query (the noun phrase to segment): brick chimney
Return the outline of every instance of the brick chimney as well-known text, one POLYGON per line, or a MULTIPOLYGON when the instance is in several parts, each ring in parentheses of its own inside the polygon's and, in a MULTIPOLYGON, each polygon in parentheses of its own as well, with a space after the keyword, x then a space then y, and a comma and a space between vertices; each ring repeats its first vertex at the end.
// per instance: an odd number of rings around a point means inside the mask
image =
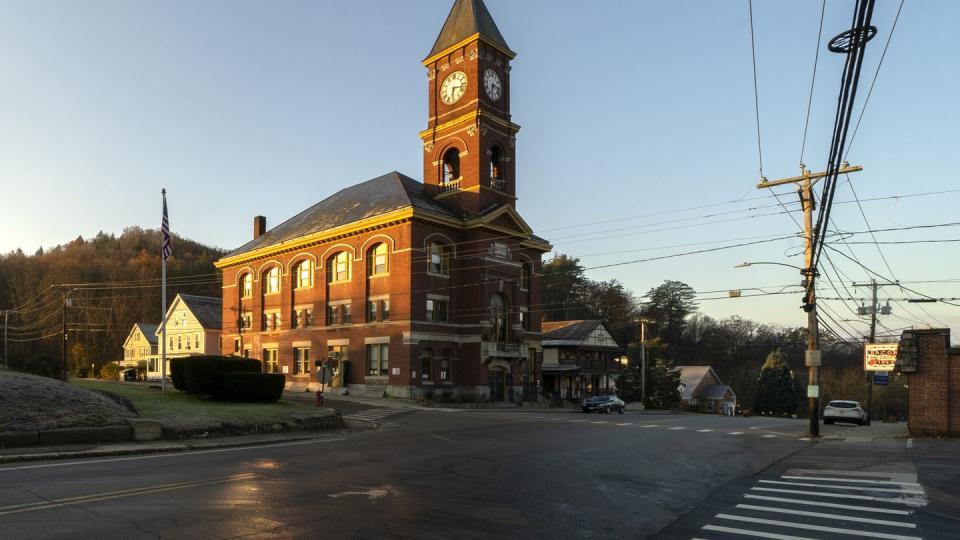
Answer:
POLYGON ((253 238, 256 239, 258 238, 266 232, 266 218, 263 216, 255 216, 253 224, 253 238))

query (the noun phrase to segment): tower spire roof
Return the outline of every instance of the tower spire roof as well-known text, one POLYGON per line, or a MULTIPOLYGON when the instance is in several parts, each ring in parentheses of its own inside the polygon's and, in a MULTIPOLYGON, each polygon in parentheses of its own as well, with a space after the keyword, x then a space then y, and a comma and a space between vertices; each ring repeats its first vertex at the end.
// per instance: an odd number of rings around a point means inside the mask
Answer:
POLYGON ((456 0, 436 41, 428 57, 429 58, 462 41, 474 35, 478 34, 489 42, 506 50, 510 50, 488 10, 482 0, 456 0))

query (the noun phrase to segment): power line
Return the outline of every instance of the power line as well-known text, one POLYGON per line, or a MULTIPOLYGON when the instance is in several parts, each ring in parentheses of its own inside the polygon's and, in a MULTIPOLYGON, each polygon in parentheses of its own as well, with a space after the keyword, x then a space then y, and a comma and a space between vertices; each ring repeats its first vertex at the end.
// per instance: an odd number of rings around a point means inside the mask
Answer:
POLYGON ((756 50, 754 34, 753 12, 752 5, 752 0, 748 0, 748 6, 750 26, 751 50, 752 56, 753 78, 755 109, 759 163, 759 169, 760 177, 763 178, 763 167, 759 109, 759 104, 756 59, 756 50))
POLYGON ((822 34, 826 0, 823 0, 821 10, 818 34, 815 50, 815 60, 813 68, 807 107, 805 124, 804 126, 801 151, 799 163, 803 166, 804 160, 805 146, 810 116, 813 95, 819 55, 819 50, 822 34))

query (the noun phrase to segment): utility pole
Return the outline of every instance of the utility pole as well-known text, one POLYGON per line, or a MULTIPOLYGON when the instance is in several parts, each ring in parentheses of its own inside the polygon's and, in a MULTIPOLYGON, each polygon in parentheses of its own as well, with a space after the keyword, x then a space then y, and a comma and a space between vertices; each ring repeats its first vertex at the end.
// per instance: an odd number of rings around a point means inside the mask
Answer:
POLYGON ((820 409, 819 402, 820 370, 822 355, 818 343, 818 323, 815 288, 815 282, 818 272, 814 265, 813 240, 817 232, 813 230, 813 213, 815 204, 812 188, 816 181, 834 173, 841 174, 861 171, 863 166, 851 166, 845 162, 835 171, 812 173, 806 169, 805 165, 801 164, 801 175, 772 181, 762 178, 756 188, 761 189, 790 184, 800 184, 799 193, 804 219, 805 253, 805 265, 802 272, 805 277, 806 294, 803 307, 807 315, 808 329, 807 350, 805 356, 805 364, 808 369, 808 392, 809 437, 819 437, 820 428, 819 423, 820 409))
POLYGON ((646 398, 646 369, 647 365, 646 360, 646 348, 645 329, 647 323, 652 322, 649 319, 639 318, 640 332, 641 358, 641 410, 645 410, 646 398))
POLYGON ((9 366, 8 351, 8 330, 9 310, 4 310, 4 341, 3 366, 9 366))
MULTIPOLYGON (((863 315, 865 310, 871 315, 870 330, 867 343, 874 343, 876 336, 877 315, 878 311, 885 315, 891 312, 889 305, 882 308, 878 305, 878 287, 883 286, 900 286, 896 283, 890 283, 878 284, 875 279, 871 279, 870 283, 859 284, 855 283, 851 285, 854 287, 871 287, 872 293, 872 299, 870 307, 865 309, 861 308, 858 314, 863 315)), ((874 372, 867 371, 866 376, 867 390, 866 407, 868 414, 868 419, 873 419, 872 408, 873 380, 874 372)))
POLYGON ((62 298, 62 333, 61 348, 62 372, 64 381, 68 380, 67 357, 67 342, 68 338, 67 329, 67 308, 68 304, 67 297, 67 289, 61 286, 62 298))

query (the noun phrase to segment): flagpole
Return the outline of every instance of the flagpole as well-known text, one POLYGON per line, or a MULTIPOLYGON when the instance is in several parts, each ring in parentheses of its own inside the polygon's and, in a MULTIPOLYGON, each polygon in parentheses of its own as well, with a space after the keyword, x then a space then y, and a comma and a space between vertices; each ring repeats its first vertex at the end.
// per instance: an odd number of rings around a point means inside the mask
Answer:
POLYGON ((161 285, 161 304, 162 308, 161 317, 161 392, 165 395, 166 387, 166 313, 167 309, 166 304, 166 262, 167 256, 165 243, 168 226, 166 203, 166 191, 162 188, 163 210, 163 227, 162 236, 161 259, 162 287, 161 285))

